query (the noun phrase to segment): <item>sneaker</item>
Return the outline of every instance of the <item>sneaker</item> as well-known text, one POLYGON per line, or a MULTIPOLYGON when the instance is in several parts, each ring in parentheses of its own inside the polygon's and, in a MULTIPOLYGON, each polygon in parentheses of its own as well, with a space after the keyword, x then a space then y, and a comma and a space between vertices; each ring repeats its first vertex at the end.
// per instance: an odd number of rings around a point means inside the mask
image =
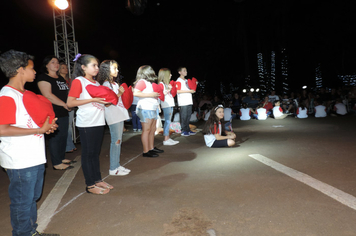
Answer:
POLYGON ((174 140, 170 139, 169 139, 165 141, 163 141, 163 145, 168 145, 166 146, 175 145, 177 144, 174 140))
POLYGON ((114 176, 123 176, 128 174, 130 173, 119 169, 118 167, 117 169, 113 170, 109 170, 109 175, 114 176))
POLYGON ((33 234, 31 235, 34 236, 60 236, 60 234, 56 234, 46 233, 40 233, 37 231, 33 234))
POLYGON ((125 172, 131 172, 131 170, 126 168, 122 166, 120 166, 119 165, 118 170, 121 170, 125 172))
POLYGON ((133 129, 133 132, 137 132, 137 129, 133 129))
POLYGON ((142 132, 142 129, 139 129, 136 131, 141 132, 142 132))
POLYGON ((195 132, 189 131, 189 135, 195 135, 197 133, 195 132))
POLYGON ((148 151, 147 153, 143 153, 143 157, 147 157, 152 158, 160 156, 158 154, 154 152, 148 151))
POLYGON ((149 151, 149 152, 158 153, 163 153, 164 151, 164 150, 156 148, 155 146, 154 148, 149 151))
POLYGON ((190 132, 183 132, 182 131, 181 136, 190 136, 190 132))
POLYGON ((170 139, 168 140, 172 140, 170 141, 176 144, 178 144, 180 142, 175 140, 170 139))

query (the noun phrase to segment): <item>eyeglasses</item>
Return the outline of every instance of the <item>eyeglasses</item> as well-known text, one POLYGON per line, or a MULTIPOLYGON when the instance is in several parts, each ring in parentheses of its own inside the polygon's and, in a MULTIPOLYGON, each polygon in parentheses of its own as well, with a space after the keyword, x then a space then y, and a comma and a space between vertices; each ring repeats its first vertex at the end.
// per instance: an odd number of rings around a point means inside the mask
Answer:
POLYGON ((218 104, 214 110, 215 111, 220 108, 224 108, 223 105, 220 104, 219 106, 218 104))

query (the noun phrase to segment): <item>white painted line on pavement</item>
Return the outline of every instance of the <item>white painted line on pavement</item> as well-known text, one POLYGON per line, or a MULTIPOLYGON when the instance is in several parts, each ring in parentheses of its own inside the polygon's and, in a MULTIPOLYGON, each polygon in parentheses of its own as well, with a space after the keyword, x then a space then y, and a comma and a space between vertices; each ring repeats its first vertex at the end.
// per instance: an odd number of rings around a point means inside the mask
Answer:
POLYGON ((355 197, 336 188, 313 178, 310 176, 298 171, 283 165, 268 158, 262 155, 258 154, 251 154, 249 156, 262 163, 299 181, 319 191, 341 203, 355 210, 356 210, 356 199, 355 197))
POLYGON ((74 168, 70 170, 66 170, 56 184, 38 210, 38 220, 37 218, 38 227, 37 229, 40 233, 44 231, 50 221, 62 198, 63 197, 79 169, 81 166, 81 159, 78 155, 75 159, 78 163, 73 164, 74 168))

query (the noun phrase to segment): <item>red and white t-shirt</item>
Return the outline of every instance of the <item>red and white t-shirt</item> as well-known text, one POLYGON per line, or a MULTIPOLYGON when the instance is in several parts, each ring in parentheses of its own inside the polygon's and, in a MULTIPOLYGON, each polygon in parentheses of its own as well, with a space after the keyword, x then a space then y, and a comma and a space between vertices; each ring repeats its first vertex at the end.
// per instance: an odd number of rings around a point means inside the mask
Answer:
POLYGON ((279 117, 283 115, 283 109, 279 106, 275 106, 273 109, 273 113, 274 117, 279 117))
MULTIPOLYGON (((158 100, 159 99, 150 97, 148 98, 143 98, 139 97, 139 100, 136 107, 145 110, 157 110, 158 106, 158 100)), ((151 83, 143 79, 141 79, 136 83, 135 88, 136 89, 140 90, 143 93, 153 93, 154 91, 151 83)))
POLYGON ((160 84, 159 82, 160 87, 161 87, 165 95, 166 92, 167 94, 166 93, 165 97, 164 101, 160 101, 161 105, 162 108, 173 107, 175 106, 174 99, 171 93, 167 91, 166 87, 162 81, 160 84))
POLYGON ((214 123, 214 127, 213 128, 210 132, 210 134, 205 134, 204 137, 205 142, 208 147, 211 147, 215 141, 216 139, 215 134, 217 134, 221 135, 221 129, 222 131, 221 122, 219 122, 219 124, 214 123))
MULTIPOLYGON (((129 115, 127 110, 124 106, 120 95, 118 103, 115 107, 115 105, 110 105, 109 107, 105 107, 105 118, 108 125, 109 125, 124 121, 129 119, 129 115)), ((117 94, 119 93, 119 85, 115 82, 110 85, 110 82, 106 81, 103 84, 103 86, 105 86, 111 89, 117 94)))
POLYGON ((307 111, 309 110, 305 107, 303 110, 301 107, 298 107, 297 113, 297 117, 300 118, 307 118, 308 116, 307 111))
POLYGON ((250 114, 251 116, 251 112, 250 108, 241 108, 239 114, 240 112, 240 120, 249 120, 251 119, 250 114))
POLYGON ((335 110, 337 114, 341 115, 345 115, 347 114, 347 110, 345 105, 342 103, 337 103, 336 105, 335 103, 334 110, 335 110))
MULTIPOLYGON (((105 124, 104 109, 104 105, 96 102, 93 102, 78 106, 76 122, 76 127, 87 127, 104 126, 105 124)), ((78 100, 92 99, 85 87, 90 84, 91 85, 98 86, 100 85, 97 81, 93 82, 81 76, 73 80, 70 91, 68 95, 70 97, 74 97, 78 100)))
MULTIPOLYGON (((192 95, 191 93, 177 93, 178 104, 179 106, 183 106, 192 105, 193 104, 192 95)), ((178 90, 190 90, 190 88, 188 86, 188 81, 187 79, 183 79, 179 77, 176 82, 177 91, 178 90)))
MULTIPOLYGON (((0 164, 3 168, 10 169, 22 169, 46 163, 44 136, 43 134, 31 134, 33 135, 15 136, 0 136, 0 164)), ((0 125, 8 124, 12 126, 26 129, 31 128, 39 128, 28 113, 23 103, 23 93, 9 86, 4 86, 0 92, 0 125)))

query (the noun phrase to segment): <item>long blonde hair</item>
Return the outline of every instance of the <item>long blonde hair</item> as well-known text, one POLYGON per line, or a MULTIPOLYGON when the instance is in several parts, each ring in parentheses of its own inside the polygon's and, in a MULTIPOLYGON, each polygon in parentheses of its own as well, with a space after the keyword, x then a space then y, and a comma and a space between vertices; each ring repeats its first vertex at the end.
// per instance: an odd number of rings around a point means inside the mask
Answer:
POLYGON ((147 81, 152 83, 157 81, 157 77, 154 71, 151 66, 147 65, 143 65, 145 66, 142 66, 138 69, 136 77, 136 82, 135 80, 134 85, 141 79, 143 79, 147 81))
POLYGON ((158 83, 163 82, 166 88, 169 85, 171 76, 171 71, 167 68, 163 68, 159 70, 158 77, 158 83))

